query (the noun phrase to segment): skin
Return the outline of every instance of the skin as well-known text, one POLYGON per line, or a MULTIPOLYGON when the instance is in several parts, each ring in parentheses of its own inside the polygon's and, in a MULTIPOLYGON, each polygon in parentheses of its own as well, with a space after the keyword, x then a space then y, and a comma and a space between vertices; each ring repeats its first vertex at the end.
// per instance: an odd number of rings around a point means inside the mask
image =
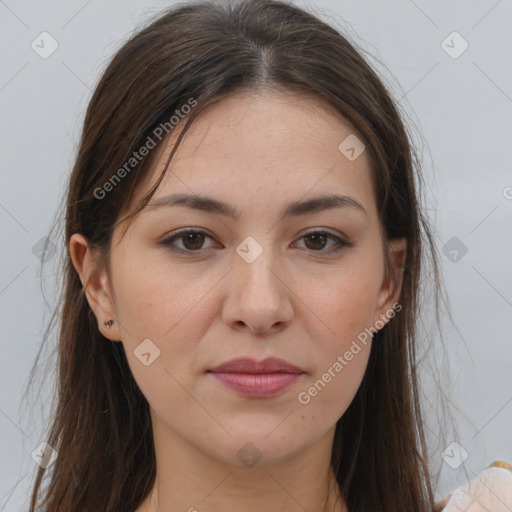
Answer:
MULTIPOLYGON (((71 256, 103 335, 111 341, 122 341, 133 376, 150 404, 157 462, 157 483, 137 512, 170 511, 310 511, 346 511, 329 466, 335 425, 351 402, 363 378, 371 347, 371 339, 306 406, 298 401, 298 394, 309 389, 349 348, 358 335, 388 313, 399 298, 402 277, 398 273, 395 287, 385 276, 383 244, 366 152, 350 162, 337 147, 354 130, 338 113, 316 99, 291 93, 269 92, 260 95, 246 92, 231 96, 205 110, 186 135, 165 178, 150 203, 173 193, 204 194, 230 204, 241 214, 235 219, 181 206, 147 208, 138 215, 122 237, 120 226, 115 229, 110 259, 111 272, 98 266, 84 236, 75 233, 70 240, 71 256), (260 360, 273 355, 290 362, 305 371, 297 383, 273 398, 246 398, 223 386, 205 370, 240 355, 260 360), (348 195, 363 205, 366 214, 354 208, 335 208, 284 219, 280 215, 287 203, 333 193, 348 195), (205 230, 208 236, 194 240, 177 239, 173 246, 189 252, 181 255, 158 243, 179 229, 189 227, 205 230), (133 352, 144 339, 150 339, 161 353, 149 366, 143 365, 133 352), (252 264, 241 258, 235 249, 250 235, 264 250, 252 264), (250 441, 262 457, 253 467, 245 467, 236 454, 250 441), (304 237, 311 230, 326 232, 354 244, 335 253, 336 240, 304 237), (109 330, 102 324, 111 317, 116 321, 109 330)), ((156 180, 178 133, 176 128, 149 178, 140 185, 132 204, 139 200, 156 180)), ((404 263, 406 240, 391 242, 391 261, 397 266, 404 263)))

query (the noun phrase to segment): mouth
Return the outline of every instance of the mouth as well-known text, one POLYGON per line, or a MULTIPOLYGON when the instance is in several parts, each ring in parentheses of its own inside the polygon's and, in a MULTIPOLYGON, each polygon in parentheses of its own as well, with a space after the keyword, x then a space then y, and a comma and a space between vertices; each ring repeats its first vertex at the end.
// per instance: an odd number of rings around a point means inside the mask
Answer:
POLYGON ((267 398, 279 395, 301 379, 305 372, 296 366, 281 359, 273 358, 268 358, 263 361, 259 362, 249 358, 236 358, 206 371, 225 387, 245 397, 260 398, 267 398))

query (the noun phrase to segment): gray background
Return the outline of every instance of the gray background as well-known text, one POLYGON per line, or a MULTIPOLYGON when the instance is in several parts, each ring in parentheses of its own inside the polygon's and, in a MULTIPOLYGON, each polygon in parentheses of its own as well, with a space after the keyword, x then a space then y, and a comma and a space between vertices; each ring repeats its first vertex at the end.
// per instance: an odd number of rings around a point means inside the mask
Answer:
MULTIPOLYGON (((416 129, 426 177, 428 213, 436 229, 436 239, 446 286, 453 313, 453 323, 445 322, 444 339, 448 357, 437 348, 435 354, 454 405, 450 407, 460 428, 458 434, 448 434, 447 442, 435 450, 433 463, 443 466, 438 492, 442 496, 498 458, 512 463, 512 274, 509 267, 512 260, 512 69, 512 0, 461 1, 363 0, 312 0, 304 5, 349 33, 350 37, 384 64, 373 62, 416 129), (454 440, 468 453, 463 465, 461 449, 448 449, 450 464, 443 461, 441 452, 454 440), (451 35, 456 30, 470 46, 462 53, 464 41, 451 35)), ((70 171, 87 102, 106 61, 137 25, 171 2, 75 0, 64 2, 0 0, 0 26, 2 70, 0 77, 0 101, 2 116, 0 198, 0 223, 2 246, 0 273, 0 314, 2 329, 2 355, 0 363, 0 511, 25 511, 35 466, 30 453, 43 441, 41 422, 49 406, 48 397, 34 396, 22 402, 22 395, 55 300, 56 255, 45 265, 45 297, 41 292, 37 243, 48 234, 65 179, 70 171), (56 51, 44 60, 30 45, 45 30, 59 43, 56 51)), ((425 368, 426 390, 431 371, 425 368)), ((435 421, 430 428, 434 437, 437 433, 435 421)))

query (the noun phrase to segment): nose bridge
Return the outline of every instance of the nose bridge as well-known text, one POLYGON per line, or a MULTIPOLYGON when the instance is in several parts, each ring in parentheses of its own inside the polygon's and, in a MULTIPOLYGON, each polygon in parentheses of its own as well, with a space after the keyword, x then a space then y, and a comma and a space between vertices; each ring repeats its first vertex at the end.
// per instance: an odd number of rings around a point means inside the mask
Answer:
POLYGON ((235 248, 239 258, 235 266, 238 267, 243 274, 243 278, 246 284, 245 288, 253 289, 254 287, 259 288, 260 285, 265 286, 277 284, 273 282, 276 278, 273 269, 276 265, 275 253, 270 236, 264 237, 258 236, 259 242, 254 236, 248 236, 235 248))
POLYGON ((234 288, 230 289, 231 300, 227 301, 229 305, 225 311, 226 320, 233 325, 243 323, 254 331, 263 332, 268 330, 275 324, 283 324, 288 322, 292 315, 292 306, 287 297, 287 288, 283 283, 284 279, 278 275, 282 266, 278 261, 271 236, 257 236, 259 238, 249 236, 242 241, 236 248, 237 255, 234 261, 234 288))

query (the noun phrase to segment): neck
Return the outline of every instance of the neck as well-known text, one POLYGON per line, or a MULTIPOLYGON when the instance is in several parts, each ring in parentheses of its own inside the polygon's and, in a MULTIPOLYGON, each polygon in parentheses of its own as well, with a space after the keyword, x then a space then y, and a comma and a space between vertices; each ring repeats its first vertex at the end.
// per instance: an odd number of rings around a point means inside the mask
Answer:
POLYGON ((246 512, 300 512, 348 512, 330 464, 334 428, 314 445, 283 461, 246 467, 227 463, 186 442, 156 420, 154 424, 154 433, 157 468, 155 486, 137 512, 225 512, 242 510, 246 512))
POLYGON ((223 478, 218 478, 217 485, 212 482, 210 492, 193 498, 187 497, 167 481, 163 482, 158 476, 154 488, 144 503, 136 512, 172 512, 176 511, 199 512, 225 512, 233 510, 242 510, 249 512, 254 512, 264 510, 270 512, 301 512, 305 510, 309 512, 348 512, 345 502, 340 493, 334 474, 330 472, 326 485, 308 495, 297 491, 294 485, 287 485, 294 488, 293 493, 275 477, 272 471, 267 471, 267 477, 263 479, 259 476, 251 480, 250 488, 242 472, 234 470, 223 478))

